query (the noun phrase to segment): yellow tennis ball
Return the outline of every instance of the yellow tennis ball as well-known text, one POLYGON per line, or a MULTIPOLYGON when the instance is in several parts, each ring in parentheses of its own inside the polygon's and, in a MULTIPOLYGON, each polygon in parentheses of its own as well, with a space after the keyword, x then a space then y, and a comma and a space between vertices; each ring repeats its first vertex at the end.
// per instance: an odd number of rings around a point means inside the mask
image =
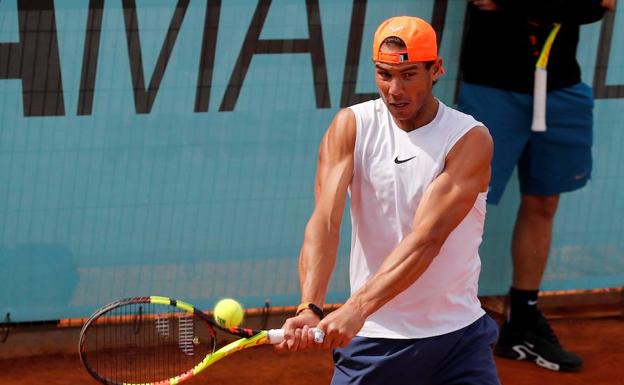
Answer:
POLYGON ((218 325, 226 328, 237 327, 242 323, 244 315, 243 309, 240 303, 232 299, 221 299, 216 305, 214 309, 214 319, 218 325))

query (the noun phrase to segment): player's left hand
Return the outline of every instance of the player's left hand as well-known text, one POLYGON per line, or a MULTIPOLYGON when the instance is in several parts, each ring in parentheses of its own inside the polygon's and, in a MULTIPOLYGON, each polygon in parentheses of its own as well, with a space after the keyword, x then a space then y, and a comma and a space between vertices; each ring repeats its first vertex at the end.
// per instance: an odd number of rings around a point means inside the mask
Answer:
POLYGON ((332 349, 342 347, 346 347, 354 336, 359 332, 364 324, 366 318, 361 313, 358 309, 347 301, 346 303, 336 310, 328 314, 316 327, 322 330, 325 334, 322 347, 332 349))
POLYGON ((309 330, 319 322, 319 317, 310 311, 302 311, 299 315, 287 319, 282 328, 284 331, 284 341, 274 347, 278 351, 304 351, 311 347, 316 347, 313 341, 313 333, 309 330))

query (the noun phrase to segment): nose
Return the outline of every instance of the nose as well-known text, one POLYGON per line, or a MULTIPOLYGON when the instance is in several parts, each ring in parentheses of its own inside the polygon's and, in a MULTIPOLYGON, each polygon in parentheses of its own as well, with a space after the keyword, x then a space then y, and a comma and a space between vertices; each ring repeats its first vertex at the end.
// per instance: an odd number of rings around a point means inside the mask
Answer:
POLYGON ((401 81, 401 79, 397 77, 392 78, 394 79, 390 79, 388 92, 390 96, 394 98, 398 97, 402 95, 403 89, 401 81))

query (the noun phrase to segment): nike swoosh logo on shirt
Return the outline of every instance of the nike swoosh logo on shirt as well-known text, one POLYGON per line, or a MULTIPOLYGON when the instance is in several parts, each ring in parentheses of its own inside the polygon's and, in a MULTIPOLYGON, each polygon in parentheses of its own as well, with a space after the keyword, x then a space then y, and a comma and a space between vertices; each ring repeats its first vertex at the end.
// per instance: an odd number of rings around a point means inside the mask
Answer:
POLYGON ((405 159, 400 160, 397 155, 394 161, 397 164, 405 163, 406 162, 416 157, 417 156, 415 156, 405 159))
POLYGON ((533 306, 537 304, 538 302, 538 300, 530 300, 526 303, 530 306, 533 306))

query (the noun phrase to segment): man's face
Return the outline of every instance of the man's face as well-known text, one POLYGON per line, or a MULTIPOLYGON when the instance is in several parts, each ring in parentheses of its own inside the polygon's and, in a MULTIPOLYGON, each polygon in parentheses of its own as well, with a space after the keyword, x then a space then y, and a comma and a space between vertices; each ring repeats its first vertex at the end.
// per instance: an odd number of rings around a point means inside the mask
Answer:
MULTIPOLYGON (((376 83, 381 96, 393 117, 398 120, 409 120, 417 116, 426 100, 431 95, 433 82, 438 78, 439 69, 442 61, 438 58, 435 63, 428 68, 425 62, 391 64, 376 62, 376 83)), ((394 49, 385 45, 382 48, 382 52, 402 52, 402 48, 394 49)))

